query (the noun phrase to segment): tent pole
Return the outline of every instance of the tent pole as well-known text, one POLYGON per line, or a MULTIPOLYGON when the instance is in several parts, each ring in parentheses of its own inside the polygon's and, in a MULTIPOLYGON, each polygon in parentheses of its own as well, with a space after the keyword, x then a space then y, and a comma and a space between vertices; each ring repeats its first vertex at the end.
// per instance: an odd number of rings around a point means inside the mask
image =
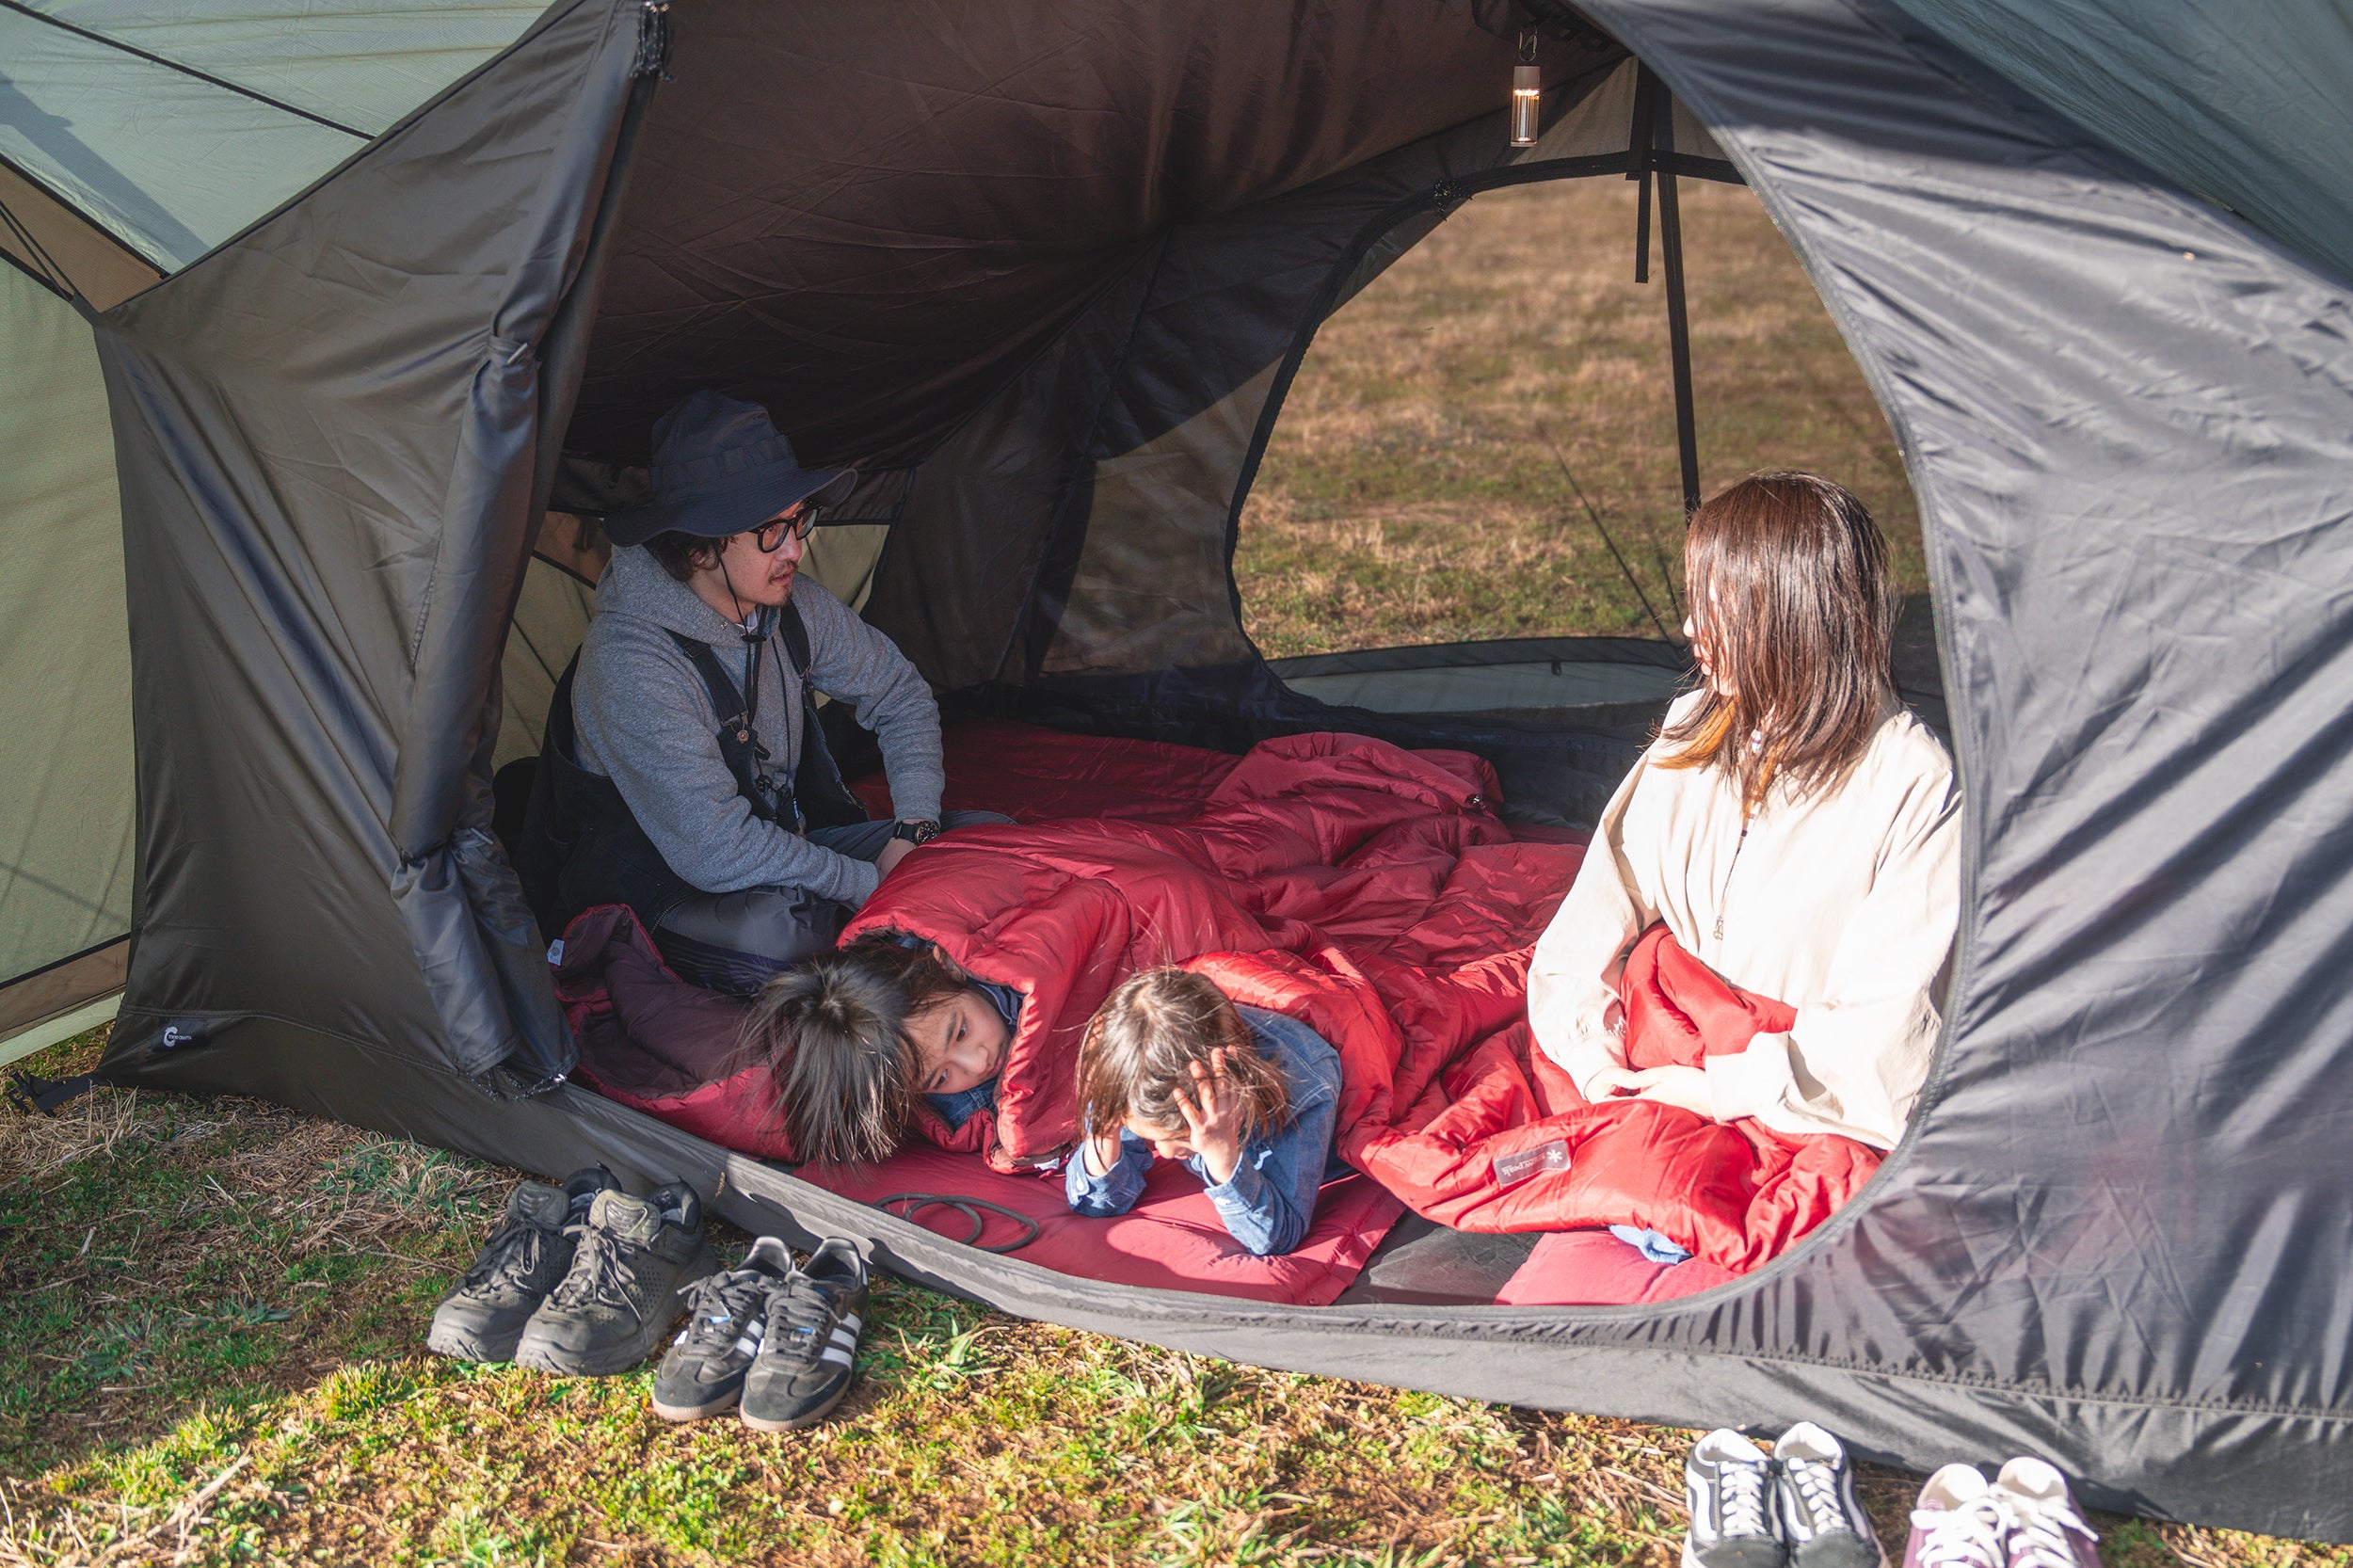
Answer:
POLYGON ((1683 503, 1688 517, 1701 503, 1688 312, 1680 231, 1677 180, 1673 165, 1672 99, 1661 89, 1655 99, 1657 118, 1651 157, 1657 162, 1657 182, 1659 229, 1668 310, 1672 370, 1683 503))
POLYGON ((1653 102, 1661 88, 1647 66, 1639 66, 1629 132, 1627 179, 1638 184, 1634 267, 1634 281, 1638 284, 1647 283, 1650 242, 1650 216, 1652 197, 1652 128, 1654 120, 1653 102))

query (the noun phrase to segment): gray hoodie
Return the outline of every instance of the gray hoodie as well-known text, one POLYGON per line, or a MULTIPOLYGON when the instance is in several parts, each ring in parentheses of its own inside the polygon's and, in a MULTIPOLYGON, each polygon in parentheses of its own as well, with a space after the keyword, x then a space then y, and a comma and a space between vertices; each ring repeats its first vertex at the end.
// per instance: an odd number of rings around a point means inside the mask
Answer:
MULTIPOLYGON (((702 680, 669 632, 711 644, 740 687, 744 680, 744 635, 640 548, 617 548, 599 585, 574 682, 573 704, 579 760, 589 771, 612 778, 644 830, 675 872, 709 893, 772 885, 803 888, 855 907, 871 895, 880 878, 874 865, 835 853, 754 815, 724 761, 716 738, 717 720, 702 680)), ((859 723, 877 733, 896 812, 906 820, 937 819, 944 782, 936 704, 924 680, 892 643, 805 575, 793 586, 792 599, 809 636, 811 682, 821 693, 853 704, 859 723)), ((771 638, 762 653, 754 728, 776 777, 789 781, 801 754, 802 695, 780 637, 773 637, 778 612, 758 610, 751 628, 771 638)))

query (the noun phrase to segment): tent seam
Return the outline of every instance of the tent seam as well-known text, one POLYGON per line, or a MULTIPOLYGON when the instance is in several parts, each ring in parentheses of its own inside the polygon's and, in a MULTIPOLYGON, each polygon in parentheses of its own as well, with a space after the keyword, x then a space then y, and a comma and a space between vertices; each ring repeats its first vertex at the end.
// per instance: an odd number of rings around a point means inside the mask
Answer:
POLYGON ((0 0, 1 7, 102 45, 111 48, 338 132, 366 141, 374 139, 370 134, 286 103, 261 92, 49 14, 16 0, 0 0))
MULTIPOLYGON (((129 296, 99 315, 111 315, 144 297, 156 286, 195 270, 307 201, 317 191, 346 173, 377 148, 416 124, 427 115, 584 5, 600 3, 616 7, 627 0, 557 0, 508 45, 413 109, 282 201, 197 257, 159 277, 156 283, 129 296)), ((15 4, 17 0, 0 0, 0 5, 15 4)))

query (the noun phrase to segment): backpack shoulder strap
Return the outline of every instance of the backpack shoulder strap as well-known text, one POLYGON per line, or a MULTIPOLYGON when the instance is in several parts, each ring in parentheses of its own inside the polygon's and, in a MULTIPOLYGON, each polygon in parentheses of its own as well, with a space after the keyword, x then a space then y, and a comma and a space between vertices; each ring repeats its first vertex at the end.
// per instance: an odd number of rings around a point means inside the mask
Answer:
POLYGON ((807 629, 796 605, 788 599, 781 611, 779 629, 794 675, 806 684, 812 658, 811 647, 807 629))
POLYGON ((711 646, 676 631, 669 631, 668 634, 693 664, 705 686, 716 716, 723 721, 741 715, 745 708, 745 697, 711 646))

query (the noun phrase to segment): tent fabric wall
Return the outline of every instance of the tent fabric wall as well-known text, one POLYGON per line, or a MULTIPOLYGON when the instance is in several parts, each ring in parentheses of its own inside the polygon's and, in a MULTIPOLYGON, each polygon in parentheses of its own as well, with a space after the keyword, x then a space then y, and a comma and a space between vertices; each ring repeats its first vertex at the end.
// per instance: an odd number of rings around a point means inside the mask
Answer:
MULTIPOLYGON (((132 923, 134 867, 130 643, 124 602, 122 531, 105 390, 90 327, 72 306, 11 265, 0 264, 0 1034, 36 1019, 10 1005, 8 983, 127 936, 132 923)), ((41 1015, 89 1000, 42 989, 41 1015)))
POLYGON ((102 319, 123 485, 138 715, 142 910, 119 1040, 198 1037, 260 1013, 440 1061, 472 1076, 510 1064, 529 1081, 562 1071, 569 1050, 533 926, 488 824, 487 768, 497 715, 492 674, 555 463, 552 439, 568 413, 599 216, 617 196, 616 158, 627 105, 645 97, 636 0, 582 0, 555 10, 505 57, 297 205, 102 319))
POLYGON ((2353 7, 2345 0, 2235 0, 2220 7, 2201 0, 1898 0, 1906 11, 2095 136, 2201 195, 2238 213, 2345 280, 2353 279, 2353 168, 2344 152, 2353 142, 2353 7))
MULTIPOLYGON (((924 460, 878 575, 868 617, 898 639, 935 683, 952 689, 990 681, 1049 685, 1111 674, 1156 675, 1173 668, 1256 666, 1257 655, 1243 631, 1227 565, 1236 517, 1272 404, 1319 320, 1440 220, 1461 197, 1433 200, 1432 192, 1499 174, 1521 177, 1583 165, 1518 165, 1493 113, 1436 131, 1344 171, 1223 213, 1176 224, 1128 264, 1075 322, 924 460)), ((1612 133, 1593 163, 1625 154, 1627 121, 1589 124, 1575 105, 1619 83, 1615 56, 1566 56, 1556 72, 1551 114, 1570 133, 1612 133)))
MULTIPOLYGON (((2353 1532, 2342 1478, 2353 1453, 2353 1233, 2333 1219, 2353 1205, 2353 1105, 2313 1088, 2344 1078, 2353 1046, 2353 998, 2342 985, 2353 921, 2353 736, 2343 701, 2353 661, 2353 316, 2343 288, 2225 216, 2129 166, 1874 0, 1816 0, 1738 17, 1705 0, 1594 0, 1591 8, 1711 123, 1805 264, 1895 426, 1920 501, 1967 806, 1962 930, 1945 1053, 1909 1136, 1864 1201, 1744 1295, 1743 1309, 1789 1365, 1847 1365, 1860 1345, 1887 1374, 2009 1389, 2119 1413, 2091 1471, 2149 1496, 2178 1493, 2292 1534, 2353 1532), (2201 1441, 2177 1452, 2125 1431, 2127 1409, 2200 1428, 2201 1441), (2263 1417, 2309 1433, 2300 1451, 2249 1441, 2263 1417)), ((1679 1338, 1705 1314, 1656 1325, 1679 1338)))
POLYGON ((536 556, 527 564, 501 661, 502 714, 493 759, 493 768, 521 757, 537 755, 555 685, 586 632, 595 590, 572 574, 536 556))

